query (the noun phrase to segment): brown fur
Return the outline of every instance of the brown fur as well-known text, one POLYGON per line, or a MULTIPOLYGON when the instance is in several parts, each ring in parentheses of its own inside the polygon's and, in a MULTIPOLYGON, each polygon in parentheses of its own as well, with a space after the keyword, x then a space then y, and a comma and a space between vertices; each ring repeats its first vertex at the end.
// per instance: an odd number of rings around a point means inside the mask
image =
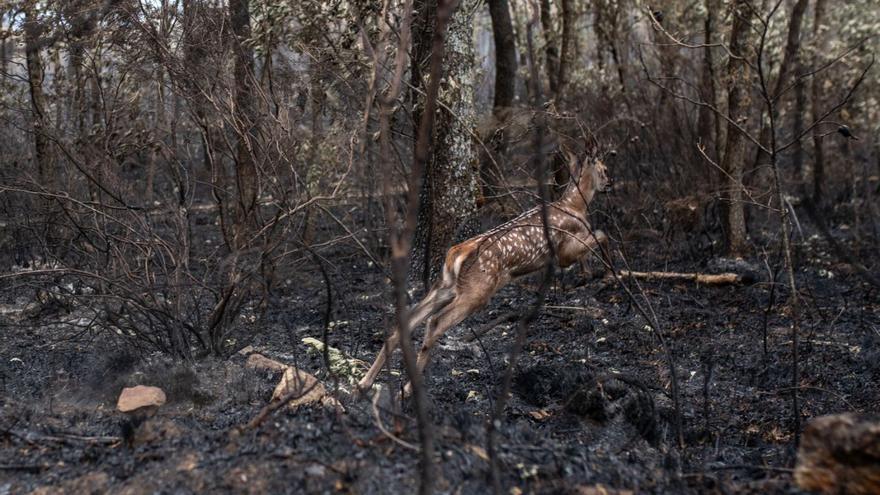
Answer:
MULTIPOLYGON (((414 329, 428 319, 423 343, 417 361, 419 372, 423 371, 428 362, 430 349, 445 332, 485 306, 493 295, 513 279, 539 270, 549 262, 551 253, 544 231, 540 207, 535 207, 512 220, 450 248, 446 256, 441 276, 421 302, 411 309, 410 328, 414 329)), ((609 184, 604 164, 600 161, 581 162, 569 154, 569 160, 578 180, 570 184, 561 198, 547 206, 548 232, 559 266, 566 267, 592 253, 597 253, 599 246, 607 241, 605 234, 591 229, 587 219, 587 209, 596 192, 605 190, 609 184)), ((358 385, 361 390, 369 389, 378 375, 390 351, 396 349, 400 334, 396 329, 391 335, 368 372, 358 385)))

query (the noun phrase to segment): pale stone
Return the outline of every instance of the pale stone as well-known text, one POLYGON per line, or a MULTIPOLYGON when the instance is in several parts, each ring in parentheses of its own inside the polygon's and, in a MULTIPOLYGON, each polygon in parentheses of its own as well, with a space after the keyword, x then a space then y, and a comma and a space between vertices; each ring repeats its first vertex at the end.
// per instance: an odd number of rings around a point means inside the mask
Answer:
POLYGON ((157 387, 139 385, 134 387, 128 387, 123 389, 119 397, 117 405, 117 409, 122 412, 130 412, 145 407, 160 406, 166 403, 166 396, 163 390, 157 387))
POLYGON ((257 353, 255 353, 248 356, 246 363, 246 367, 260 370, 283 371, 289 368, 289 366, 266 357, 257 353))
POLYGON ((292 393, 293 397, 288 403, 288 407, 295 408, 301 405, 306 405, 318 402, 326 395, 326 391, 323 385, 314 376, 310 374, 292 367, 287 367, 281 379, 275 389, 272 396, 272 401, 280 400, 292 393))

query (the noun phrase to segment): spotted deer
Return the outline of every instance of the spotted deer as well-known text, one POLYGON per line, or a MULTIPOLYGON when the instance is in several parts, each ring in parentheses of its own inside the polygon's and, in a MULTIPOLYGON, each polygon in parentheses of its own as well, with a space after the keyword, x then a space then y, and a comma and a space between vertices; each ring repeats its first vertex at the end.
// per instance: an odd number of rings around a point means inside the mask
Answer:
MULTIPOLYGON (((551 253, 547 241, 548 236, 559 266, 566 267, 581 260, 591 253, 599 254, 599 246, 608 242, 604 232, 592 230, 588 221, 588 207, 597 192, 605 192, 611 187, 604 162, 592 157, 580 159, 564 149, 572 179, 558 200, 548 204, 546 208, 548 235, 545 234, 540 205, 505 223, 450 248, 446 256, 441 276, 424 298, 410 312, 410 328, 414 329, 427 319, 425 335, 417 359, 418 370, 422 373, 428 362, 430 350, 445 332, 485 306, 494 294, 514 279, 541 270, 550 260, 551 253)), ((396 328, 389 337, 369 370, 357 386, 362 392, 370 389, 388 357, 397 347, 400 333, 396 328)), ((404 391, 409 393, 409 384, 404 391)))

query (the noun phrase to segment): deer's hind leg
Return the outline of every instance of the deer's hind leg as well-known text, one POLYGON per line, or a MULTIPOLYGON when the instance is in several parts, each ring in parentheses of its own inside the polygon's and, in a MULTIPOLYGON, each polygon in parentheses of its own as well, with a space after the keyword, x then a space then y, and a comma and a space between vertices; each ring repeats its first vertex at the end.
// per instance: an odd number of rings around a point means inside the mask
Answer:
MULTIPOLYGON (((450 290, 444 287, 434 287, 418 305, 413 308, 410 317, 410 330, 417 328, 424 320, 449 303, 453 296, 450 290)), ((399 328, 395 325, 391 333, 368 371, 358 384, 358 388, 363 391, 370 389, 381 371, 387 359, 397 348, 400 338, 399 328)))
MULTIPOLYGON (((493 287, 475 287, 471 289, 463 291, 459 294, 445 307, 433 316, 425 332, 424 339, 417 358, 417 366, 419 373, 423 373, 430 359, 430 351, 443 334, 482 308, 494 292, 493 287)), ((412 386, 410 381, 405 387, 404 394, 411 394, 412 386)))

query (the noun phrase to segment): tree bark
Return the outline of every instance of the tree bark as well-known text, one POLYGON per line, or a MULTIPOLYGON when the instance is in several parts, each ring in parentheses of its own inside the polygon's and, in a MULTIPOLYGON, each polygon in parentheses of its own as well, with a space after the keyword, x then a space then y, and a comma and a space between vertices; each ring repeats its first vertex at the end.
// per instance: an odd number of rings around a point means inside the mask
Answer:
POLYGON ((619 33, 619 19, 621 6, 616 2, 605 0, 594 2, 595 22, 594 21, 597 37, 597 49, 600 71, 604 66, 604 53, 606 49, 610 54, 619 80, 620 88, 622 94, 626 93, 626 76, 617 45, 617 40, 619 33))
POLYGON ((8 35, 5 34, 5 29, 2 23, 2 19, 6 17, 6 10, 0 10, 0 30, 4 30, 4 34, 0 38, 0 73, 5 74, 7 73, 8 60, 7 51, 7 45, 8 35))
POLYGON ((255 213, 259 187, 256 168, 257 120, 253 49, 247 43, 251 34, 249 4, 249 0, 230 0, 229 5, 232 31, 236 39, 234 47, 234 125, 237 135, 236 164, 235 173, 237 196, 234 236, 238 248, 245 240, 246 235, 255 225, 255 213))
POLYGON ((540 17, 543 35, 545 43, 546 70, 548 77, 548 82, 551 95, 556 95, 558 90, 559 60, 559 50, 557 46, 556 34, 553 25, 549 0, 540 0, 540 17))
MULTIPOLYGON (((205 15, 203 11, 203 6, 193 0, 182 0, 182 7, 183 16, 182 23, 182 38, 184 62, 187 69, 186 77, 181 77, 187 98, 194 112, 202 137, 202 155, 204 169, 215 175, 221 175, 215 171, 212 158, 214 143, 213 127, 209 118, 205 92, 207 76, 205 67, 207 52, 202 34, 203 27, 199 25, 199 18, 205 15)), ((215 195, 220 194, 221 188, 215 188, 215 195)))
MULTIPOLYGON (((785 86, 789 66, 793 65, 795 73, 800 73, 804 71, 803 57, 800 52, 801 40, 801 32, 804 16, 809 2, 805 0, 798 0, 793 8, 790 20, 785 53, 784 58, 774 90, 774 96, 778 96, 785 86)), ((795 93, 795 105, 792 117, 793 134, 797 136, 803 132, 804 126, 804 115, 806 107, 806 96, 805 85, 801 82, 796 82, 794 89, 795 93)), ((792 165, 799 177, 802 172, 803 166, 803 145, 802 140, 798 140, 792 147, 792 165)))
POLYGON ((721 166, 726 174, 726 192, 723 199, 724 212, 723 216, 726 252, 730 256, 740 256, 747 250, 747 235, 743 197, 743 179, 745 144, 744 136, 734 123, 742 127, 746 126, 751 102, 749 83, 751 75, 749 66, 741 57, 748 57, 748 47, 750 35, 750 24, 753 14, 747 0, 735 0, 732 5, 732 25, 729 49, 731 54, 727 67, 728 85, 728 117, 732 122, 728 123, 725 151, 721 166))
POLYGON ((515 96, 515 89, 517 65, 515 39, 508 0, 488 0, 489 7, 492 24, 496 58, 496 67, 493 108, 496 115, 500 109, 512 107, 515 96))
MULTIPOLYGON (((446 251, 457 238, 469 236, 473 231, 470 225, 476 216, 477 183, 476 179, 477 157, 471 134, 476 120, 474 100, 474 85, 475 75, 471 12, 477 0, 463 0, 450 19, 445 45, 444 75, 439 94, 440 107, 436 113, 432 139, 433 147, 423 186, 414 245, 413 273, 418 274, 426 286, 441 267, 446 251)), ((430 59, 436 15, 436 2, 420 1, 416 3, 417 16, 414 22, 414 87, 424 88, 426 82, 422 76, 424 67, 417 70, 415 66, 430 59)))
MULTIPOLYGON (((777 108, 781 99, 780 93, 784 90, 789 79, 790 68, 798 62, 796 62, 800 48, 800 36, 803 18, 808 4, 808 0, 797 0, 793 7, 789 19, 786 42, 778 74, 770 95, 777 99, 777 108)), ((760 142, 766 145, 770 141, 769 130, 767 126, 762 125, 760 137, 760 142)), ((764 152, 759 148, 755 153, 754 167, 758 169, 760 160, 764 152)))
POLYGON ((772 96, 777 97, 784 88, 787 81, 790 69, 796 62, 800 48, 801 31, 803 19, 808 5, 808 0, 798 0, 793 7, 789 20, 786 44, 783 57, 772 96))
MULTIPOLYGON (((707 46, 703 50, 702 85, 702 89, 705 93, 702 99, 711 104, 713 108, 718 108, 717 93, 715 78, 714 58, 712 44, 716 28, 717 14, 717 0, 705 0, 706 18, 704 22, 704 42, 707 46)), ((718 163, 721 153, 721 138, 720 121, 711 109, 700 106, 698 129, 699 136, 703 145, 714 151, 713 159, 718 163)))
MULTIPOLYGON (((820 129, 817 125, 812 134, 814 149, 813 174, 813 202, 817 205, 821 205, 822 197, 822 187, 824 180, 824 151, 820 129)), ((811 117, 814 122, 819 120, 822 115, 821 105, 822 85, 823 77, 819 73, 812 78, 811 95, 811 117)), ((820 39, 822 35, 820 27, 824 24, 826 0, 816 0, 814 8, 814 17, 812 37, 817 47, 821 46, 820 39)), ((814 67, 819 67, 821 56, 818 48, 815 52, 813 63, 814 67)))
POLYGON ((562 99, 564 94, 565 88, 570 79, 571 66, 574 55, 574 30, 575 16, 573 0, 561 0, 561 7, 562 26, 561 45, 561 52, 558 64, 557 81, 557 87, 553 97, 558 101, 562 99))
POLYGON ((489 150, 480 149, 480 200, 483 205, 494 200, 499 192, 498 184, 503 173, 495 164, 503 162, 508 146, 508 137, 505 128, 516 96, 516 75, 517 69, 515 37, 508 0, 489 0, 488 4, 492 21, 495 56, 495 77, 492 124, 483 137, 489 150))
MULTIPOLYGON (((807 102, 806 85, 800 81, 794 88, 795 94, 795 106, 792 115, 793 135, 798 136, 802 134, 804 130, 804 118, 807 102)), ((798 177, 802 177, 804 168, 803 164, 804 160, 803 139, 798 139, 792 146, 792 165, 798 177)), ((804 63, 798 61, 797 67, 802 68, 804 63)))
POLYGON ((25 51, 31 107, 33 115, 32 123, 34 136, 34 160, 37 172, 37 176, 41 187, 52 189, 54 185, 54 162, 50 146, 50 141, 46 134, 46 101, 43 89, 44 70, 40 54, 40 37, 42 33, 42 28, 36 16, 34 1, 27 3, 24 9, 25 18, 24 23, 25 51))

